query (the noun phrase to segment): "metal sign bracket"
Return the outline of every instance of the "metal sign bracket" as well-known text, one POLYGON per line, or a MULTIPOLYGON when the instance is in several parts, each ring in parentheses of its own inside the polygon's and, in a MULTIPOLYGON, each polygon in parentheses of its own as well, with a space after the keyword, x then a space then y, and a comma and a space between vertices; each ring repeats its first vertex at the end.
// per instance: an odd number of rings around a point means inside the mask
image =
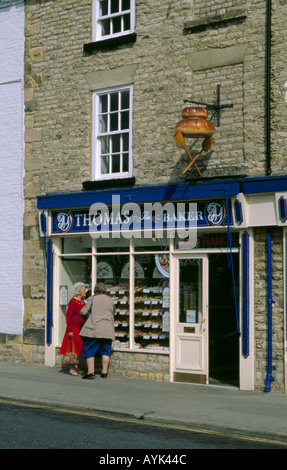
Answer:
POLYGON ((199 105, 206 107, 207 110, 210 110, 217 114, 217 127, 220 127, 220 113, 222 109, 231 108, 233 108, 233 104, 221 104, 220 98, 220 94, 221 84, 217 85, 217 100, 215 104, 209 104, 202 102, 195 101, 192 99, 185 99, 184 102, 189 103, 191 103, 199 105))

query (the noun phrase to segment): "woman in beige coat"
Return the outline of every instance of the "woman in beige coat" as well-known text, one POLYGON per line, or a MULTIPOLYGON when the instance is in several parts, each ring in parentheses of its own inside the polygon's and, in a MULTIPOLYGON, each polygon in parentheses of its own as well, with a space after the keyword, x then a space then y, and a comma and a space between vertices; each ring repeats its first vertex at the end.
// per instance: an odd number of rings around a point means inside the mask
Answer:
POLYGON ((99 282, 95 287, 93 296, 88 299, 85 307, 81 310, 80 314, 85 317, 90 313, 90 314, 81 331, 80 335, 83 339, 84 343, 84 352, 83 357, 86 358, 88 372, 81 378, 86 379, 93 379, 95 375, 94 368, 94 357, 96 353, 102 356, 102 370, 101 377, 107 378, 108 366, 110 361, 112 341, 115 337, 114 330, 114 311, 115 311, 113 299, 108 296, 105 285, 99 282))

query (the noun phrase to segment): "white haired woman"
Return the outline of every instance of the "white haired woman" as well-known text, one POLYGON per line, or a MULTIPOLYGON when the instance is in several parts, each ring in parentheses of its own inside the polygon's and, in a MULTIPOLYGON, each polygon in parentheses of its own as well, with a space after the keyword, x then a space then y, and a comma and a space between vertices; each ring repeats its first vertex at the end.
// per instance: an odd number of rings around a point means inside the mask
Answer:
MULTIPOLYGON (((77 357, 83 355, 83 342, 79 334, 83 325, 85 321, 80 314, 80 312, 85 305, 84 298, 86 295, 86 288, 85 284, 81 282, 76 282, 73 287, 73 296, 69 302, 66 314, 66 321, 67 327, 63 339, 60 351, 60 354, 65 356, 69 353, 73 352, 77 357)), ((76 364, 71 361, 70 366, 69 373, 74 376, 77 376, 79 372, 76 364)))

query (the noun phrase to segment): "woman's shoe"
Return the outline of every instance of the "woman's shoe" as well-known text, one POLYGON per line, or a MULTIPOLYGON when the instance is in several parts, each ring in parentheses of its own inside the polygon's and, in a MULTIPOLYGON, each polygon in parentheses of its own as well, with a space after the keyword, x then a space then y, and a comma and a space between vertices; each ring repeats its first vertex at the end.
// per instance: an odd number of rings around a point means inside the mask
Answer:
POLYGON ((78 376, 78 374, 76 370, 74 369, 70 369, 69 372, 70 375, 74 376, 78 376))
POLYGON ((86 374, 82 376, 82 379, 94 379, 95 375, 95 373, 89 373, 91 374, 86 374))
POLYGON ((106 379, 108 374, 106 373, 101 373, 101 377, 106 379))

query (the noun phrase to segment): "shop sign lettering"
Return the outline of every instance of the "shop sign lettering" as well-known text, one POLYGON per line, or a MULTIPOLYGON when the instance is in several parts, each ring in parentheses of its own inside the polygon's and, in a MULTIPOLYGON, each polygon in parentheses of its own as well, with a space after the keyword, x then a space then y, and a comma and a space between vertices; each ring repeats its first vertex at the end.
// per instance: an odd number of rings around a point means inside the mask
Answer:
POLYGON ((120 204, 120 196, 114 196, 112 206, 100 203, 93 204, 89 209, 77 210, 68 210, 52 211, 52 234, 67 233, 89 233, 92 237, 97 238, 101 236, 106 237, 112 232, 114 236, 123 236, 127 238, 133 235, 140 238, 143 230, 145 234, 145 238, 148 238, 148 232, 153 236, 162 236, 162 231, 167 230, 173 233, 169 236, 174 236, 176 232, 180 238, 184 239, 192 230, 192 234, 199 227, 227 225, 227 223, 232 224, 231 220, 227 221, 227 211, 225 202, 221 201, 212 201, 193 203, 180 202, 176 203, 167 202, 163 204, 158 202, 141 205, 133 203, 120 204))

